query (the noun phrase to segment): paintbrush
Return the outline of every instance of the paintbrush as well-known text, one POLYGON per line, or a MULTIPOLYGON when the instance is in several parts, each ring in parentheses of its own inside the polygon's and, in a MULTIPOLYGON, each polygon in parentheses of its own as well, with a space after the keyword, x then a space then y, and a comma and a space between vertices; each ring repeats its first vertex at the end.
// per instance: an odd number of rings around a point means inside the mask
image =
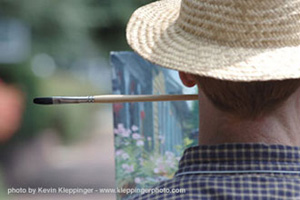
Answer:
POLYGON ((98 95, 96 96, 64 96, 42 97, 36 98, 32 101, 36 104, 46 105, 61 104, 65 104, 86 103, 112 103, 133 102, 145 102, 166 101, 183 101, 198 100, 198 95, 98 95))

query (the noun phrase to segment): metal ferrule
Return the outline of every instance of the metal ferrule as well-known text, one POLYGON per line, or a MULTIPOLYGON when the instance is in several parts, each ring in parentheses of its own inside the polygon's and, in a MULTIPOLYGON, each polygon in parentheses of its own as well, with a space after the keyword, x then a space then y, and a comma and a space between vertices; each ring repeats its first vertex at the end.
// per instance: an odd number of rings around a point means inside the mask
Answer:
POLYGON ((83 103, 94 103, 94 98, 93 96, 79 97, 65 97, 55 96, 57 97, 53 97, 53 104, 66 104, 83 103))

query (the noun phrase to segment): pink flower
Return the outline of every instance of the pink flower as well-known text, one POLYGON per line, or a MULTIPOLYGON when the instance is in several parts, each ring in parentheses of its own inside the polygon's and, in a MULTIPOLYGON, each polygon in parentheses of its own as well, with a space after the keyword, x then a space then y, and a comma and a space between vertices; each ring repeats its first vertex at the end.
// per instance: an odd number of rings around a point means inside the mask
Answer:
POLYGON ((134 171, 134 165, 130 165, 127 170, 128 173, 130 173, 134 171))
POLYGON ((129 130, 124 129, 124 130, 121 134, 122 137, 129 137, 131 133, 131 131, 129 130))
POLYGON ((158 174, 160 172, 158 168, 154 168, 154 171, 153 169, 154 173, 158 174))
POLYGON ((120 123, 119 125, 118 123, 118 129, 124 129, 124 125, 120 123))
POLYGON ((133 129, 131 130, 135 132, 139 130, 139 128, 137 126, 133 125, 131 129, 133 129))
POLYGON ((144 146, 144 142, 142 140, 138 140, 136 143, 137 146, 144 146))
POLYGON ((151 137, 147 137, 147 140, 150 141, 153 139, 151 137))
POLYGON ((124 153, 121 155, 122 159, 127 160, 129 157, 130 156, 126 153, 124 153))
POLYGON ((130 173, 134 171, 134 166, 133 165, 123 164, 122 163, 122 168, 126 171, 124 172, 130 173))
POLYGON ((117 150, 115 153, 116 156, 119 156, 125 153, 124 150, 117 150))
POLYGON ((132 133, 132 138, 136 140, 141 139, 141 137, 138 133, 134 133, 133 135, 132 133))
POLYGON ((142 182, 142 179, 138 177, 137 176, 134 180, 136 184, 138 184, 142 182))
POLYGON ((121 134, 122 135, 125 130, 126 132, 126 129, 125 129, 123 124, 118 124, 117 128, 115 130, 114 128, 114 133, 117 134, 121 134))

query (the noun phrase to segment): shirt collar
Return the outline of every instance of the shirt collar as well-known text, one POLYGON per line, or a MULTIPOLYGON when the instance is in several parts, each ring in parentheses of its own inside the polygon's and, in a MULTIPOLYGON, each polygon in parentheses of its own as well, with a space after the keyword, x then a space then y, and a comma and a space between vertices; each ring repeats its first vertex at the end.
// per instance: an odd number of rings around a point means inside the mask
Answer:
POLYGON ((296 171, 300 173, 300 147, 280 145, 275 144, 273 145, 262 144, 246 143, 244 144, 224 144, 208 146, 204 145, 193 147, 186 149, 182 158, 179 164, 179 169, 176 174, 177 175, 186 173, 191 174, 194 172, 213 172, 243 171, 249 171, 258 172, 269 171, 271 172, 296 171))

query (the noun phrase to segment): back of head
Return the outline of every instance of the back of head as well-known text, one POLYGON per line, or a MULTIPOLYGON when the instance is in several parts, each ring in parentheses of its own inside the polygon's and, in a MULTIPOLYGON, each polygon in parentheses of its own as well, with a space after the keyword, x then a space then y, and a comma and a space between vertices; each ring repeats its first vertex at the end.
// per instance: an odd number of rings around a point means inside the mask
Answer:
POLYGON ((268 114, 279 107, 299 86, 300 72, 300 21, 296 16, 300 16, 300 5, 297 0, 293 1, 267 0, 257 0, 253 1, 237 0, 165 0, 152 3, 138 9, 132 16, 127 26, 127 39, 130 46, 142 57, 158 65, 202 77, 213 77, 211 78, 199 78, 200 85, 205 93, 217 108, 243 118, 255 118, 268 114))
POLYGON ((202 77, 198 76, 197 80, 201 88, 210 101, 212 102, 214 106, 222 111, 232 114, 232 115, 242 119, 254 119, 260 117, 265 116, 271 113, 278 108, 299 88, 300 84, 300 79, 291 79, 279 81, 265 81, 245 82, 241 82, 225 81, 206 77, 202 77))

